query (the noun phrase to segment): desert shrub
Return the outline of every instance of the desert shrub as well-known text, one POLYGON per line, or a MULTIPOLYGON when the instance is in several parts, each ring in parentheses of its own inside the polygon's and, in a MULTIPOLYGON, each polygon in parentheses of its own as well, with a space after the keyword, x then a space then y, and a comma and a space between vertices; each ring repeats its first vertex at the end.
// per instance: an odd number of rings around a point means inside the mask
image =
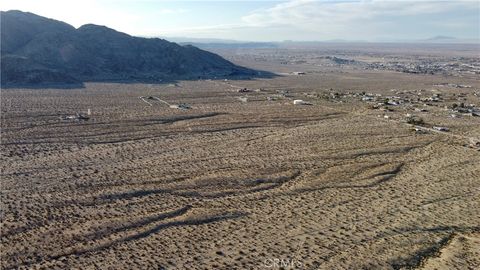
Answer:
POLYGON ((421 125, 425 124, 424 120, 422 118, 413 116, 409 116, 411 117, 407 117, 406 122, 413 125, 421 125))

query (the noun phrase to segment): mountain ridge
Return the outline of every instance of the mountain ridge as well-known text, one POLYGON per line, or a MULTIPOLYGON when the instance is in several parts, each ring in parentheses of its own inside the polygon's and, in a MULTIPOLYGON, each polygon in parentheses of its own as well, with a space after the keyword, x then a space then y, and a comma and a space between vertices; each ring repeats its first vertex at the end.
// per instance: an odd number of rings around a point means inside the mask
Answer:
POLYGON ((192 46, 183 46, 158 38, 149 38, 135 37, 104 26, 92 24, 86 24, 76 28, 63 22, 43 17, 32 13, 19 11, 1 11, 1 55, 2 59, 1 78, 2 85, 53 83, 79 83, 89 81, 139 81, 158 82, 168 80, 210 78, 267 76, 267 72, 261 72, 238 66, 213 53, 205 51, 192 46))

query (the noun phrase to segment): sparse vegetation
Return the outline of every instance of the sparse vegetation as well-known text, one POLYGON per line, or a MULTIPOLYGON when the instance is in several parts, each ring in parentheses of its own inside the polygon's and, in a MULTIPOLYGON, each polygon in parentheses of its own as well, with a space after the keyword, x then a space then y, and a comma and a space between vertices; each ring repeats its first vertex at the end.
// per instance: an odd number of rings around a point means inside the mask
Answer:
MULTIPOLYGON (((453 101, 473 110, 479 99, 471 89, 432 86, 447 80, 480 88, 479 78, 422 76, 408 73, 364 70, 346 64, 331 66, 323 56, 331 52, 331 48, 297 50, 248 50, 222 51, 224 57, 253 68, 288 74, 300 70, 309 70, 304 76, 285 75, 271 79, 178 81, 174 88, 166 84, 86 83, 83 89, 2 89, 1 107, 2 113, 0 178, 2 186, 1 259, 3 268, 151 269, 156 268, 195 269, 223 268, 255 269, 264 264, 266 258, 281 258, 286 254, 294 254, 302 264, 329 269, 382 268, 424 266, 466 269, 479 264, 474 252, 479 238, 477 218, 480 214, 475 192, 478 185, 480 157, 477 140, 469 142, 470 137, 479 137, 478 118, 462 114, 460 118, 451 118, 448 107, 453 101), (452 128, 447 132, 435 132, 426 127, 414 134, 409 124, 426 126, 425 122, 452 128), (63 121, 62 116, 85 112, 92 108, 89 121, 63 121), (424 101, 434 94, 420 90, 429 84, 443 97, 434 102, 424 101), (301 66, 278 64, 280 59, 306 60, 301 66), (295 98, 311 101, 312 106, 294 106, 295 98), (183 111, 168 105, 185 103, 191 106, 183 111), (386 96, 399 104, 386 106, 382 104, 386 96), (462 237, 444 241, 452 232, 462 237), (243 88, 263 90, 239 93, 243 88), (247 96, 249 102, 239 102, 238 97, 247 96)), ((355 52, 366 58, 387 55, 386 49, 366 52, 356 48, 355 52)), ((345 50, 343 59, 355 59, 350 50, 345 50)), ((408 56, 402 47, 391 54, 408 56)), ((468 57, 464 49, 454 53, 468 57)), ((436 53, 428 50, 428 58, 436 53)))
POLYGON ((406 121, 408 124, 417 125, 421 126, 425 124, 424 120, 420 117, 416 116, 410 116, 406 118, 406 121))

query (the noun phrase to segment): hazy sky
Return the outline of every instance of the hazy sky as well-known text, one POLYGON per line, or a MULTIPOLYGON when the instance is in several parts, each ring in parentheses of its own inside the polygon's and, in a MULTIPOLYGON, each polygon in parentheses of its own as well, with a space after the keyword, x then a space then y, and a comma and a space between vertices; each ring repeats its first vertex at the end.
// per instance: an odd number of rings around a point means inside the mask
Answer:
POLYGON ((19 9, 66 22, 76 27, 89 23, 104 25, 132 35, 231 39, 259 41, 302 40, 328 40, 335 39, 380 41, 423 39, 439 35, 468 39, 480 39, 480 0, 460 1, 366 0, 303 0, 281 1, 218 1, 116 0, 81 0, 77 1, 43 0, 1 0, 0 5, 1 10, 19 9))

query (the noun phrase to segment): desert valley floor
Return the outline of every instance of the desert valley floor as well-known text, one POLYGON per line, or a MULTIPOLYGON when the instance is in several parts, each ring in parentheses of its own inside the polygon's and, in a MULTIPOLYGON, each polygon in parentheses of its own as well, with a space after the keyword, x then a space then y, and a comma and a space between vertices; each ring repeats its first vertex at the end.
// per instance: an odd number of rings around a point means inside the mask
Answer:
MULTIPOLYGON (((367 69, 335 63, 331 65, 301 61, 290 64, 276 64, 278 54, 290 59, 302 55, 338 55, 338 51, 289 51, 277 54, 267 49, 259 56, 249 51, 222 53, 237 63, 278 73, 279 77, 248 80, 202 80, 157 84, 135 83, 86 83, 83 89, 2 89, 1 186, 1 260, 3 269, 27 268, 38 269, 402 269, 477 269, 480 265, 480 153, 476 142, 480 137, 480 117, 453 112, 449 108, 458 101, 479 106, 480 80, 478 76, 404 73, 392 70, 367 69), (73 120, 65 116, 86 113, 89 108, 91 112, 89 121, 73 120), (407 114, 422 118, 417 127, 404 121, 407 114), (187 103, 192 108, 184 110, 167 106, 162 100, 172 104, 187 103), (293 105, 297 98, 313 105, 293 105), (382 101, 387 97, 401 102, 382 101)), ((416 52, 430 55, 436 52, 416 52)))

